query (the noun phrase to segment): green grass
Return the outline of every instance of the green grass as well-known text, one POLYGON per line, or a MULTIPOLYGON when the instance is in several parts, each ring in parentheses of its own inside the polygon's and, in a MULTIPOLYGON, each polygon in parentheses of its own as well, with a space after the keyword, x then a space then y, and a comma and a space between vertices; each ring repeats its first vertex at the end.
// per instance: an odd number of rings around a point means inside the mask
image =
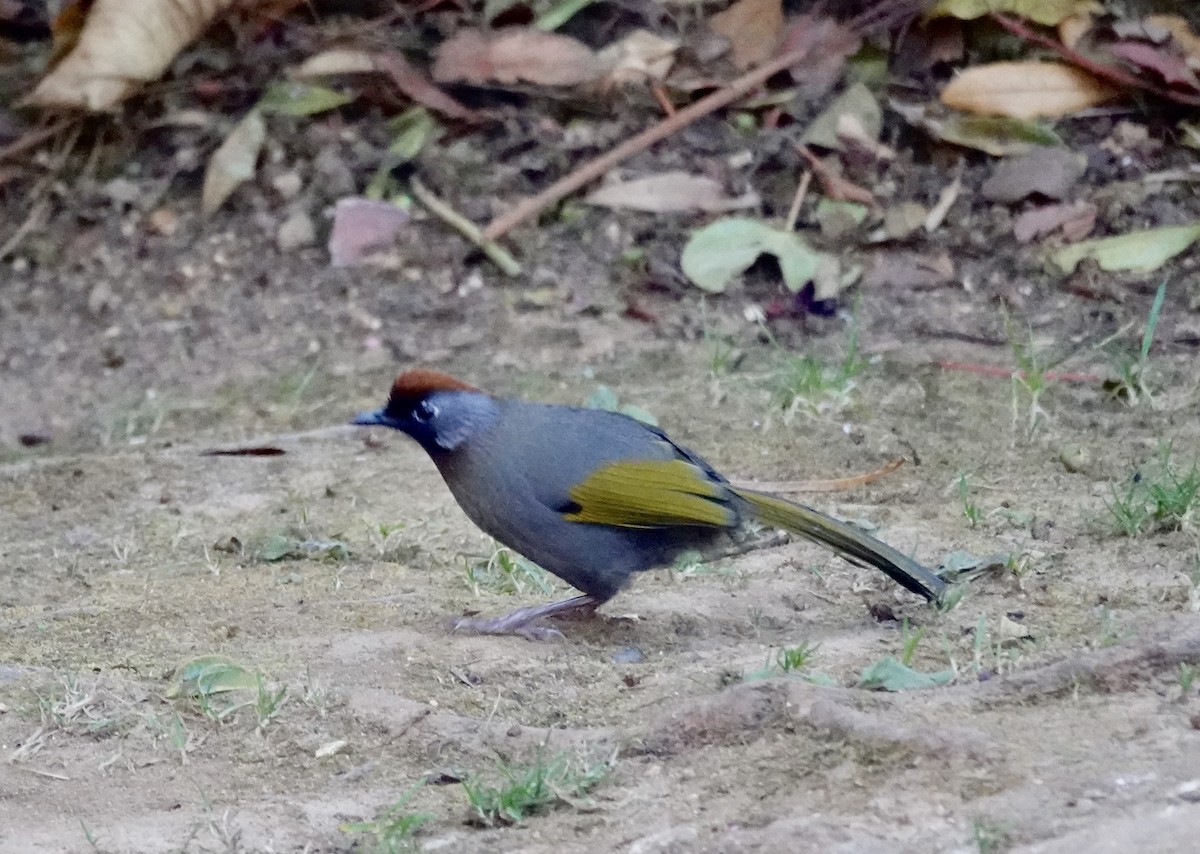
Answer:
POLYGON ((962 504, 963 514, 968 523, 969 527, 974 528, 985 519, 985 512, 970 499, 970 487, 968 481, 968 476, 964 473, 960 473, 957 482, 957 491, 962 504))
POLYGON ((1146 321, 1140 347, 1136 353, 1122 353, 1110 354, 1117 376, 1104 384, 1105 389, 1115 398, 1123 401, 1132 406, 1144 403, 1153 406, 1153 394, 1150 383, 1150 362, 1149 357, 1156 329, 1165 299, 1167 282, 1164 280, 1158 288, 1146 321))
POLYGON ((809 354, 786 354, 770 333, 766 333, 776 352, 776 364, 770 379, 773 403, 785 412, 785 418, 790 418, 803 409, 813 414, 847 405, 857 384, 856 380, 866 369, 868 361, 860 355, 858 348, 858 327, 854 320, 849 325, 846 353, 839 362, 828 364, 809 354))
POLYGON ((972 840, 980 854, 997 854, 1012 846, 1011 829, 1008 825, 982 818, 972 821, 972 840))
POLYGON ((1005 313, 1004 323, 1008 340, 1016 365, 1011 377, 1012 389, 1013 433, 1018 431, 1022 398, 1026 409, 1025 422, 1025 436, 1031 440, 1048 414, 1041 404, 1041 398, 1048 386, 1047 372, 1053 366, 1034 346, 1032 328, 1027 328, 1025 337, 1019 337, 1010 318, 1005 313))
POLYGON ((507 548, 499 547, 486 558, 466 559, 464 569, 467 582, 476 596, 483 590, 511 595, 522 594, 531 590, 550 595, 554 589, 548 573, 540 567, 507 548))
POLYGON ((486 826, 517 824, 532 815, 561 804, 574 805, 585 800, 587 794, 611 772, 613 759, 590 763, 561 754, 547 759, 540 753, 532 765, 499 764, 498 769, 503 781, 495 786, 469 778, 461 783, 479 821, 486 826))
POLYGON ((434 814, 408 811, 408 805, 424 787, 424 783, 418 783, 408 789, 392 804, 384 808, 370 821, 343 824, 339 827, 343 832, 369 835, 373 844, 368 850, 389 854, 416 850, 415 835, 420 828, 435 818, 434 814))
POLYGON ((1192 522, 1200 497, 1200 470, 1195 462, 1184 468, 1172 461, 1172 449, 1170 444, 1162 444, 1154 461, 1127 481, 1122 489, 1111 485, 1107 507, 1118 532, 1132 538, 1150 532, 1180 530, 1192 522))
POLYGON ((1181 690, 1180 701, 1185 700, 1190 693, 1196 679, 1197 675, 1200 675, 1200 665, 1181 662, 1179 665, 1178 682, 1181 690))

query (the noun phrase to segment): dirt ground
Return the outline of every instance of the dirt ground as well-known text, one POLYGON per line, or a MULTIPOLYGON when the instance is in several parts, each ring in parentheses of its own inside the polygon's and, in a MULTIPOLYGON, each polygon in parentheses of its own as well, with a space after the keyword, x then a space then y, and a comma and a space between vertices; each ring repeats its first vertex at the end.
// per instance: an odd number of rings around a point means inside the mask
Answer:
MULTIPOLYGON (((1118 530, 1110 505, 1139 479, 1151 481, 1164 446, 1184 473, 1200 456, 1197 256, 1136 280, 1096 273, 1090 290, 1048 280, 1032 250, 998 239, 1007 216, 967 196, 935 243, 961 264, 955 282, 928 288, 864 288, 854 316, 866 367, 846 394, 785 416, 772 392, 782 359, 804 352, 833 365, 847 354, 850 300, 830 317, 792 313, 771 320, 772 342, 742 316, 753 286, 707 304, 681 284, 639 290, 637 318, 622 310, 631 279, 612 272, 632 240, 652 258, 674 259, 690 220, 594 212, 516 236, 534 271, 524 284, 507 284, 434 221, 416 222, 393 266, 332 271, 323 248, 277 251, 274 231, 288 212, 265 176, 226 213, 201 221, 191 185, 165 193, 182 220, 172 237, 145 228, 145 211, 83 197, 29 245, 42 254, 5 264, 0 314, 0 852, 369 851, 379 835, 353 830, 419 784, 403 812, 430 814, 412 842, 425 851, 1192 851, 1200 828, 1200 700, 1191 678, 1200 663, 1200 558, 1194 518, 1132 537, 1118 530), (453 635, 446 619, 465 612, 497 613, 567 594, 519 577, 498 582, 478 568, 496 548, 463 517, 420 449, 402 437, 340 427, 356 412, 379 404, 395 371, 420 363, 450 371, 497 393, 580 405, 605 384, 732 477, 767 481, 848 477, 905 456, 910 463, 863 488, 800 496, 936 566, 957 552, 999 557, 995 567, 962 582, 958 604, 942 612, 807 543, 789 543, 726 559, 644 574, 591 622, 567 625, 556 643, 453 635), (511 826, 480 826, 459 780, 501 781, 500 768, 550 760, 612 768, 593 788, 511 826), (1114 365, 1096 341, 1136 348, 1159 280, 1170 278, 1147 379, 1155 398, 1132 405, 1102 388, 1114 365), (222 655, 264 680, 259 691, 169 698, 175 668, 202 655, 222 655), (920 673, 954 672, 950 685, 894 693, 856 687, 867 666, 905 654, 920 673), (1032 346, 1042 363, 1072 354, 1036 400, 1003 373, 1015 366, 1010 339, 1032 346), (782 649, 817 647, 799 674, 766 668, 782 649), (277 456, 205 456, 207 448, 277 446, 277 456), (945 365, 993 365, 1000 376, 945 365), (231 695, 249 704, 222 717, 231 695)), ((1112 206, 1113 228, 1176 222, 1198 215, 1191 184, 1112 206)), ((903 165, 929 197, 947 178, 938 162, 903 165)), ((981 158, 964 175, 969 187, 987 175, 981 158)), ((1086 179, 1107 185, 1121 177, 1095 168, 1086 179)), ((302 159, 293 166, 307 182, 320 178, 302 159)))

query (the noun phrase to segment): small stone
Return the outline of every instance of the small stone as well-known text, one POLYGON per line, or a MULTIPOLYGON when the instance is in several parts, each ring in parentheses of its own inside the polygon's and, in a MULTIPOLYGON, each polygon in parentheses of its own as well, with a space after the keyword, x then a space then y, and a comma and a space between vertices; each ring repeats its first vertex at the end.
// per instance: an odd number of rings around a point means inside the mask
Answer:
POLYGON ((1059 460, 1067 471, 1071 473, 1078 473, 1086 469, 1090 462, 1090 455, 1084 447, 1076 444, 1068 444, 1061 447, 1059 451, 1059 460))
POLYGON ((316 241, 316 232, 315 225, 312 219, 306 212, 299 211, 289 216, 279 227, 276 240, 278 248, 283 252, 290 252, 308 246, 314 245, 316 241))
POLYGON ((178 215, 169 208, 156 208, 147 216, 147 224, 152 231, 163 236, 169 237, 174 235, 178 230, 179 220, 178 215))
POLYGON ((273 187, 285 201, 291 201, 297 198, 300 194, 303 188, 303 180, 297 171, 290 171, 277 175, 271 182, 273 187))
POLYGON ((625 648, 619 651, 612 656, 612 662, 619 664, 638 664, 644 661, 644 654, 640 648, 634 646, 625 648))

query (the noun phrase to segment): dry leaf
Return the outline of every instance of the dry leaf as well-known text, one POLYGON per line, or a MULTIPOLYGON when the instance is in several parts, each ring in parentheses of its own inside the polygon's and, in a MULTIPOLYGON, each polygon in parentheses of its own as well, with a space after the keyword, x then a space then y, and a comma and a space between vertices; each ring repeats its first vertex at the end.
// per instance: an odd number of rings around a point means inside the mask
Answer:
POLYGON ((1159 27, 1171 33, 1176 43, 1186 52, 1194 67, 1200 67, 1200 37, 1191 28, 1186 20, 1176 15, 1152 15, 1145 18, 1145 24, 1159 27))
POLYGON ((1062 116, 1115 99, 1121 94, 1119 90, 1085 71, 1065 64, 1052 62, 1001 62, 973 67, 962 72, 943 89, 940 100, 947 106, 972 113, 1026 119, 1042 116, 1062 116))
POLYGON ((1084 201, 1079 201, 1069 204, 1052 204, 1028 210, 1016 217, 1013 223, 1013 235, 1018 242, 1026 243, 1038 237, 1062 228, 1064 238, 1069 242, 1076 242, 1086 236, 1093 229, 1098 211, 1094 204, 1084 201))
POLYGON ((1064 198, 1075 186, 1086 170, 1086 157, 1061 147, 1039 147, 1026 155, 1000 161, 993 166, 992 173, 980 187, 980 194, 989 201, 1005 203, 1017 202, 1031 195, 1037 194, 1056 200, 1064 198))
POLYGON ((728 196, 719 182, 709 177, 681 172, 669 172, 631 180, 607 184, 588 195, 586 201, 590 204, 606 207, 654 212, 700 211, 717 212, 755 207, 760 201, 757 194, 751 193, 735 198, 728 196))
POLYGON ((784 20, 781 0, 739 0, 730 7, 712 17, 709 26, 712 31, 729 39, 732 47, 732 59, 737 68, 744 69, 760 64, 775 55, 783 30, 784 20))
POLYGON ((307 80, 313 78, 344 74, 363 73, 370 73, 377 70, 373 55, 367 51, 352 49, 330 49, 311 56, 288 74, 294 79, 307 80))
POLYGON ((604 48, 600 53, 600 61, 608 69, 607 82, 611 85, 620 85, 642 83, 648 80, 660 81, 664 79, 673 65, 680 41, 662 38, 646 30, 636 29, 618 41, 604 48))
POLYGON ((439 47, 432 72, 433 78, 440 82, 463 82, 481 84, 490 81, 509 84, 521 81, 541 85, 568 86, 589 82, 601 76, 606 68, 589 46, 573 38, 532 28, 512 27, 489 33, 467 29, 460 30, 439 47))
POLYGON ((207 215, 215 212, 238 186, 254 176, 258 157, 266 138, 266 126, 261 114, 256 110, 251 110, 234 128, 210 158, 206 171, 202 197, 202 210, 207 215))
POLYGON ((67 56, 42 79, 23 103, 34 106, 83 109, 95 112, 108 110, 149 82, 157 80, 169 66, 180 50, 199 36, 219 17, 233 7, 233 0, 96 0, 87 17, 77 43, 67 56))
POLYGON ((410 218, 406 212, 392 203, 356 197, 347 197, 338 200, 335 206, 333 224, 328 245, 333 267, 350 267, 360 265, 370 253, 392 246, 401 230, 408 222, 410 218))

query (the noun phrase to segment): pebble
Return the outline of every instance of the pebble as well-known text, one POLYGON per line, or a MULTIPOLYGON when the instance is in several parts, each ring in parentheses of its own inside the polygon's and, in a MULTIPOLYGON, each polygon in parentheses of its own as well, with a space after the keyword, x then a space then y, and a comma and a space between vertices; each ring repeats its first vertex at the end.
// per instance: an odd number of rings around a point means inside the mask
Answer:
POLYGON ((312 219, 305 211, 299 211, 290 215, 279 227, 276 238, 277 247, 283 252, 288 252, 316 244, 316 228, 312 219))

